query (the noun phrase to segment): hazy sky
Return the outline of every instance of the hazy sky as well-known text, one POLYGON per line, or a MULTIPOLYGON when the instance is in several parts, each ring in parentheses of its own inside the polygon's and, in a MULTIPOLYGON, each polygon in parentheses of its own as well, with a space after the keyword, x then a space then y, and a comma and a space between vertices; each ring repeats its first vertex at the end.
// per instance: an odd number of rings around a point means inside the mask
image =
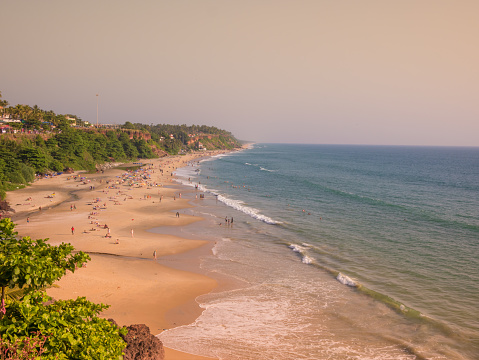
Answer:
POLYGON ((87 121, 96 122, 96 94, 99 94, 99 123, 119 123, 130 122, 210 125, 229 130, 240 139, 264 142, 287 142, 353 144, 438 145, 479 146, 479 0, 290 0, 169 0, 80 0, 1 0, 0 91, 12 106, 21 103, 64 114, 72 113, 87 121))

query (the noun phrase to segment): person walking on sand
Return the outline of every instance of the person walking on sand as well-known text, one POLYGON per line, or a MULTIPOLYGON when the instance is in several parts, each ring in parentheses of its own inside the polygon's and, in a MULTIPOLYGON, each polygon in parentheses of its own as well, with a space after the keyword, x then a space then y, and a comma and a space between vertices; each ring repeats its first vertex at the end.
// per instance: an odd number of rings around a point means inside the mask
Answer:
POLYGON ((153 253, 153 256, 156 261, 157 259, 157 254, 156 249, 153 253))
POLYGON ((72 235, 74 235, 74 230, 75 230, 73 226, 71 228, 72 235))
POLYGON ((134 237, 134 231, 135 230, 131 229, 131 237, 134 237))

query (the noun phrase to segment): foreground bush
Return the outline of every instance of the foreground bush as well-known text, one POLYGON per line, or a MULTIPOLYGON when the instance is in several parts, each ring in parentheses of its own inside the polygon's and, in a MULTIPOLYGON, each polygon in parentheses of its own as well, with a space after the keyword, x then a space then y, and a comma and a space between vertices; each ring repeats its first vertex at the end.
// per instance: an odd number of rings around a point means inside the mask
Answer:
MULTIPOLYGON (((8 301, 5 315, 0 321, 0 333, 4 342, 11 344, 27 344, 36 343, 35 351, 41 354, 41 359, 121 359, 126 344, 120 336, 125 334, 126 330, 119 328, 106 319, 98 317, 99 313, 109 305, 95 304, 82 297, 72 300, 49 302, 52 298, 41 292, 34 292, 27 295, 20 301, 8 301)), ((10 351, 6 358, 13 358, 15 349, 10 351)), ((20 351, 25 348, 20 346, 20 351)), ((5 351, 9 349, 1 349, 5 351)))
POLYGON ((9 218, 0 220, 0 278, 1 296, 0 319, 0 359, 77 359, 121 359, 126 344, 120 337, 127 331, 119 328, 107 320, 98 317, 101 311, 109 307, 103 304, 95 304, 81 297, 74 300, 54 301, 41 290, 59 280, 68 270, 73 272, 91 258, 83 252, 73 253, 73 246, 63 243, 54 247, 41 239, 33 240, 29 237, 18 238, 18 234, 14 231, 15 225, 9 218), (6 299, 6 288, 19 289, 24 293, 18 298, 6 299))

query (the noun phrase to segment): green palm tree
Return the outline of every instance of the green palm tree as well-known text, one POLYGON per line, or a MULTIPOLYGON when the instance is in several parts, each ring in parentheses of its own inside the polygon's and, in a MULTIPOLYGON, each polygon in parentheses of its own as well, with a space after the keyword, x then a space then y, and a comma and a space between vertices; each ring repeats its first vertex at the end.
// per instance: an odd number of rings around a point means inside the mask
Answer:
POLYGON ((32 113, 33 109, 28 105, 22 105, 22 111, 23 115, 22 115, 24 120, 28 119, 32 113))
POLYGON ((23 105, 19 104, 18 104, 14 107, 13 108, 11 113, 12 115, 15 119, 21 119, 22 117, 23 105))
POLYGON ((5 299, 16 300, 20 300, 24 295, 25 294, 23 289, 16 287, 12 288, 6 287, 5 290, 5 299))
POLYGON ((42 113, 41 115, 42 110, 37 106, 39 105, 34 105, 32 109, 32 115, 36 120, 40 120, 42 113))
POLYGON ((6 112, 6 108, 9 104, 10 103, 6 100, 0 100, 0 106, 2 107, 1 111, 2 109, 2 115, 3 117, 6 112))

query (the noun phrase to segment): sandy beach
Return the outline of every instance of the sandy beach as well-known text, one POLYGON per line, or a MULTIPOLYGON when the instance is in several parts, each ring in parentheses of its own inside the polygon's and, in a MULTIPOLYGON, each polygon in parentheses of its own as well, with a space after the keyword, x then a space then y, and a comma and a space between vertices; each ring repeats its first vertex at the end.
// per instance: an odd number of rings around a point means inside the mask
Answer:
MULTIPOLYGON (((201 220, 201 218, 181 213, 181 209, 189 207, 187 200, 181 198, 180 189, 174 185, 172 174, 176 168, 205 155, 201 153, 143 161, 150 164, 135 172, 117 168, 94 174, 79 172, 37 180, 29 187, 8 193, 7 200, 15 211, 12 217, 19 235, 35 238, 49 238, 50 244, 70 243, 78 250, 89 253, 92 260, 73 274, 69 273, 46 292, 55 299, 66 299, 84 296, 90 301, 112 305, 101 315, 107 318, 113 318, 119 325, 146 324, 155 336, 166 329, 193 322, 201 312, 195 301, 196 296, 210 292, 217 286, 217 281, 200 273, 165 267, 155 260, 167 255, 180 254, 189 251, 210 251, 212 244, 203 240, 184 239, 176 236, 156 234, 146 231, 154 227, 187 225, 201 220)), ((207 358, 183 353, 165 348, 167 360, 199 360, 207 358)), ((185 264, 185 268, 191 269, 190 264, 185 264)))

